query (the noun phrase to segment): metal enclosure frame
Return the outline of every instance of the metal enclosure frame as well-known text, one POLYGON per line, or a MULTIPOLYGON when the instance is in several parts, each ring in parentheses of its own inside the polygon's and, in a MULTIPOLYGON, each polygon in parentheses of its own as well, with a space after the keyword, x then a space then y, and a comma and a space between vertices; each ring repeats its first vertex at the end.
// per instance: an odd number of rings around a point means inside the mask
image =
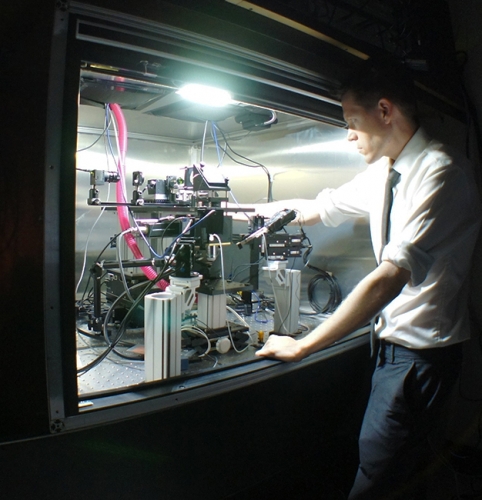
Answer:
POLYGON ((339 104, 328 92, 328 81, 313 71, 261 53, 220 42, 215 39, 186 31, 180 28, 114 12, 83 4, 72 2, 68 9, 57 8, 52 42, 48 105, 45 171, 46 179, 44 280, 45 308, 45 321, 50 429, 52 433, 92 426, 145 414, 218 394, 299 369, 367 343, 364 336, 324 351, 297 365, 289 365, 267 360, 257 362, 254 366, 232 368, 227 377, 209 373, 198 379, 151 387, 107 397, 103 409, 85 413, 79 412, 75 379, 75 350, 73 335, 73 295, 67 290, 73 290, 73 279, 69 273, 73 266, 71 222, 73 218, 70 193, 75 182, 71 175, 75 140, 76 92, 79 67, 79 46, 83 43, 121 48, 129 52, 144 50, 151 55, 165 57, 173 61, 205 68, 205 61, 196 61, 195 56, 218 54, 218 58, 231 57, 244 62, 248 74, 227 67, 219 73, 220 67, 215 61, 206 73, 206 79, 220 74, 232 83, 242 82, 236 90, 245 98, 260 99, 263 104, 275 94, 272 90, 276 86, 276 103, 287 111, 305 114, 338 125, 343 123, 339 104), (87 33, 85 27, 100 30, 133 40, 130 31, 145 35, 137 40, 144 41, 150 48, 120 43, 87 33), (171 53, 153 49, 152 44, 156 42, 156 36, 168 42, 171 53), (174 53, 181 45, 185 55, 191 49, 193 58, 174 53))

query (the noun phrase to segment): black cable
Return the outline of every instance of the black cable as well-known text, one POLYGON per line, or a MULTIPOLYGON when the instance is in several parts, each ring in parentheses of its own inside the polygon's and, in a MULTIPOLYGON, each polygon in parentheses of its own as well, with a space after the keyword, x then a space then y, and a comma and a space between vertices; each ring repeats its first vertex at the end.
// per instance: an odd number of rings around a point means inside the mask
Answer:
POLYGON ((243 264, 236 266, 232 273, 229 275, 227 281, 230 282, 234 281, 236 277, 237 276, 241 274, 247 270, 251 267, 259 265, 259 263, 263 260, 263 256, 256 261, 248 264, 243 264), (242 271, 238 269, 243 268, 242 271))
MULTIPOLYGON (((134 309, 138 304, 136 300, 126 314, 126 315, 121 323, 115 340, 109 344, 106 350, 100 355, 91 362, 76 371, 78 376, 83 375, 101 363, 115 348, 115 347, 119 342, 125 330, 125 325, 124 321, 134 309)), ((115 305, 128 293, 125 291, 119 295, 112 305, 107 314, 106 319, 109 317, 109 313, 115 308, 115 305)), ((140 286, 146 286, 146 290, 150 290, 152 286, 152 282, 149 282, 147 287, 145 282, 137 284, 130 288, 131 290, 140 286)), ((145 296, 141 293, 138 298, 143 297, 145 296)), ((104 331, 106 327, 106 322, 104 322, 104 331)))
MULTIPOLYGON (((109 318, 116 306, 127 294, 127 290, 123 291, 112 304, 107 313, 105 318, 103 327, 105 340, 108 344, 108 348, 103 353, 90 363, 77 371, 77 375, 82 375, 99 364, 112 352, 124 358, 127 357, 116 351, 115 348, 120 341, 126 329, 127 321, 139 304, 149 292, 156 283, 170 274, 168 267, 170 260, 175 248, 174 243, 185 233, 181 233, 181 235, 173 241, 166 251, 170 250, 170 255, 166 256, 163 268, 153 280, 149 281, 147 285, 130 307, 119 326, 115 339, 111 341, 108 337, 107 327, 109 318)), ((188 229, 191 229, 215 212, 213 209, 188 229)), ((113 240, 119 236, 120 232, 107 244, 101 252, 95 262, 97 262, 102 254, 113 240)), ((140 286, 146 286, 145 281, 129 287, 129 291, 140 286)), ((136 357, 131 359, 137 360, 140 358, 136 357)))
MULTIPOLYGON (((103 353, 91 362, 77 371, 78 376, 82 375, 100 364, 110 353, 114 351, 126 330, 127 321, 136 308, 156 283, 165 277, 167 272, 167 261, 165 265, 158 275, 151 281, 146 284, 145 282, 138 283, 129 288, 131 290, 142 286, 146 287, 141 292, 127 312, 119 326, 115 339, 114 339, 103 353)), ((122 294, 120 294, 111 306, 106 316, 104 323, 104 331, 106 330, 109 317, 116 305, 127 293, 125 290, 122 294)), ((140 358, 131 358, 137 360, 140 358)), ((105 336, 108 337, 107 333, 105 336)))
MULTIPOLYGON (((86 330, 78 326, 76 329, 78 333, 84 336, 94 340, 98 340, 104 338, 99 334, 93 334, 86 330)), ((120 343, 122 347, 125 347, 130 348, 136 345, 132 342, 128 342, 124 341, 120 343)), ((119 356, 124 357, 127 359, 133 359, 137 360, 139 358, 128 357, 116 352, 116 354, 121 355, 119 356)), ((98 346, 93 346, 90 343, 90 347, 100 347, 98 346)))
MULTIPOLYGON (((119 356, 129 359, 139 359, 138 357, 130 358, 116 351, 115 348, 119 343, 127 328, 127 320, 133 312, 156 283, 169 275, 167 268, 167 260, 162 271, 158 274, 154 280, 150 282, 133 303, 127 312, 120 325, 115 338, 114 341, 110 342, 107 325, 110 314, 115 308, 116 305, 127 291, 119 296, 114 302, 108 312, 104 321, 104 336, 106 340, 112 346, 112 351, 119 356)), ((136 286, 137 285, 130 287, 129 291, 136 286)), ((146 283, 140 283, 144 285, 146 283)))
POLYGON ((309 264, 308 258, 311 253, 313 248, 311 242, 306 234, 300 226, 300 229, 302 233, 302 240, 308 240, 308 248, 303 257, 304 266, 318 273, 310 280, 308 287, 308 297, 310 305, 317 313, 324 314, 332 314, 340 304, 342 300, 342 293, 338 282, 336 278, 333 274, 309 264), (329 298, 325 304, 321 305, 315 300, 315 291, 320 282, 328 283, 330 290, 329 298))
POLYGON ((308 297, 310 305, 317 313, 326 314, 333 313, 341 302, 341 293, 339 285, 335 277, 329 273, 307 264, 306 267, 317 271, 318 274, 311 279, 308 286, 308 297), (328 283, 330 290, 329 298, 325 304, 321 305, 315 300, 315 291, 320 282, 328 283))
MULTIPOLYGON (((119 237, 121 233, 116 233, 118 234, 114 235, 104 247, 94 261, 96 263, 99 261, 102 255, 113 242, 119 237)), ((77 303, 82 304, 83 304, 87 290, 89 286, 92 275, 92 270, 89 274, 86 285, 85 285, 83 294, 79 302, 77 303)))

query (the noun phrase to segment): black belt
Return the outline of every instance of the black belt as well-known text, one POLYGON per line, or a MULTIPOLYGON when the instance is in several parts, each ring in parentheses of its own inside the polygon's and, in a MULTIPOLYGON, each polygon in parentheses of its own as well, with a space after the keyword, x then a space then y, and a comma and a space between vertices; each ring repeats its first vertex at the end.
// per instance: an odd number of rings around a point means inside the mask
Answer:
POLYGON ((394 362, 398 359, 418 359, 436 362, 450 359, 455 361, 462 356, 462 343, 450 344, 451 345, 434 348, 420 349, 414 349, 410 348, 383 340, 379 340, 379 349, 378 349, 380 361, 383 365, 383 361, 394 362))

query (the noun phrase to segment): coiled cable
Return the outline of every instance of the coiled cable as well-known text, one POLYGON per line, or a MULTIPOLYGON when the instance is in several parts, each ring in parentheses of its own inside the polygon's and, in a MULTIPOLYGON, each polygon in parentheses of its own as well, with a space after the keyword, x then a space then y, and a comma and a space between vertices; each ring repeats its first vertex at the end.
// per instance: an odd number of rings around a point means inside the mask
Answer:
POLYGON ((308 299, 311 306, 316 313, 328 314, 333 313, 339 305, 341 303, 342 297, 341 291, 337 280, 335 276, 327 272, 307 264, 304 266, 316 271, 317 273, 310 281, 308 285, 308 299), (328 299, 325 304, 320 304, 315 298, 315 293, 320 282, 327 283, 329 286, 330 291, 328 299))
POLYGON ((307 251, 303 254, 303 262, 305 267, 317 272, 317 273, 309 282, 307 291, 309 302, 313 310, 320 314, 329 314, 333 313, 342 301, 342 293, 338 282, 336 278, 333 274, 309 264, 308 260, 313 248, 307 235, 300 226, 302 234, 302 239, 308 241, 307 251), (321 282, 328 283, 330 291, 328 300, 324 304, 320 304, 315 298, 315 293, 316 289, 321 282))

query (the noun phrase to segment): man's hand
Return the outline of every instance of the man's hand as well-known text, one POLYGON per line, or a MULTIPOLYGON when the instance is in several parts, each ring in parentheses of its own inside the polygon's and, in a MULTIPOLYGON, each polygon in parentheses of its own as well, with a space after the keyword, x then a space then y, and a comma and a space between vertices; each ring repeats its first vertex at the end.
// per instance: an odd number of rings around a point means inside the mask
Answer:
POLYGON ((392 300, 397 296, 409 280, 411 275, 409 270, 398 267, 388 261, 384 261, 360 282, 333 314, 307 335, 299 340, 295 340, 288 336, 271 335, 263 348, 256 352, 256 356, 273 358, 285 361, 299 361, 311 354, 327 347, 359 328, 368 324, 371 319, 392 300))
POLYGON ((267 357, 289 362, 300 361, 304 356, 299 344, 296 340, 291 337, 272 334, 269 337, 264 347, 255 353, 258 357, 267 357))

